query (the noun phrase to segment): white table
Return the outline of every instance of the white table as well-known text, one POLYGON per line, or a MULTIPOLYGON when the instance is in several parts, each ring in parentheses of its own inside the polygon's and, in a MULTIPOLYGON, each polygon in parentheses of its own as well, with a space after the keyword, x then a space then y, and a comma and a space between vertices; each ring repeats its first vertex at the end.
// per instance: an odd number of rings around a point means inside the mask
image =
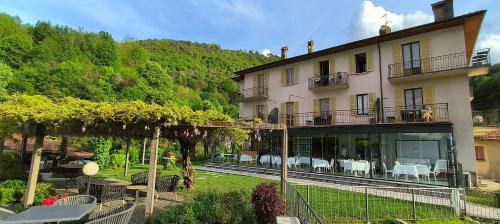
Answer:
POLYGON ((0 221, 0 224, 8 224, 31 223, 42 223, 57 222, 76 221, 80 220, 92 211, 96 204, 82 204, 80 205, 71 205, 49 206, 35 206, 29 209, 17 214, 10 217, 3 221, 0 221))
POLYGON ((416 178, 418 182, 419 181, 419 177, 420 175, 426 177, 428 177, 430 172, 428 166, 420 164, 405 164, 407 165, 402 164, 398 164, 393 167, 393 176, 396 180, 397 179, 399 175, 404 175, 407 180, 408 176, 412 176, 416 178))
POLYGON ((272 165, 281 165, 281 156, 273 155, 262 155, 259 160, 259 161, 261 165, 268 164, 271 162, 272 165))
POLYGON ((327 160, 319 159, 313 159, 312 162, 312 168, 314 169, 318 168, 322 169, 320 168, 329 169, 330 167, 330 165, 328 161, 327 160))
POLYGON ((365 172, 366 167, 367 163, 366 161, 360 161, 344 160, 343 163, 344 167, 344 171, 348 171, 353 173, 357 173, 358 171, 363 172, 365 172))

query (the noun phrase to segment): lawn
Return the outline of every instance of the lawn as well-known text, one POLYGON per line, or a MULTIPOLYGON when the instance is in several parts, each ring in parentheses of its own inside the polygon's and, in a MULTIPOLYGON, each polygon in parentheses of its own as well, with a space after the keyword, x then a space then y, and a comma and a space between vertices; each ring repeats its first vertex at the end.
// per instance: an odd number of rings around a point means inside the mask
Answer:
MULTIPOLYGON (((196 192, 209 191, 214 191, 225 192, 237 190, 242 190, 250 193, 257 184, 267 182, 274 182, 271 180, 260 178, 244 176, 216 173, 199 170, 197 170, 196 173, 195 189, 188 190, 184 189, 183 190, 182 177, 179 183, 178 193, 183 196, 188 197, 193 197, 196 192)), ((140 166, 142 165, 131 165, 127 176, 123 176, 123 169, 117 169, 107 168, 100 171, 97 176, 111 178, 115 178, 130 181, 130 175, 148 170, 148 165, 140 166)), ((158 170, 161 171, 161 175, 175 174, 180 175, 181 172, 182 164, 177 164, 176 168, 172 170, 164 170, 162 166, 158 166, 158 170)))
POLYGON ((467 190, 466 193, 466 200, 469 202, 495 207, 497 206, 497 203, 495 193, 499 193, 497 192, 488 192, 477 190, 467 190))
MULTIPOLYGON (((328 223, 336 222, 361 223, 366 216, 364 194, 328 188, 314 187, 315 191, 310 191, 309 198, 312 208, 328 223)), ((213 191, 226 192, 236 190, 242 190, 250 193, 257 184, 265 182, 276 182, 271 180, 261 178, 218 173, 196 170, 196 182, 195 189, 187 190, 182 188, 182 178, 179 184, 179 194, 186 197, 191 198, 198 192, 207 191, 213 191)), ((412 203, 408 201, 370 195, 369 198, 369 215, 371 220, 379 220, 374 223, 393 223, 385 220, 391 220, 395 217, 408 220, 412 220, 412 203)), ((416 203, 417 218, 435 219, 440 218, 440 220, 431 220, 419 221, 418 223, 434 224, 441 223, 455 224, 464 223, 472 223, 456 217, 450 209, 441 206, 422 204, 416 203)), ((123 169, 114 170, 109 168, 99 171, 98 176, 105 177, 110 177, 129 181, 132 174, 148 170, 148 166, 132 165, 129 169, 129 175, 123 177, 123 169)), ((158 166, 158 170, 160 170, 162 175, 175 174, 179 175, 181 171, 181 164, 177 164, 176 168, 172 170, 163 170, 163 166, 158 166)), ((306 192, 304 187, 298 187, 299 192, 306 198, 306 192)))

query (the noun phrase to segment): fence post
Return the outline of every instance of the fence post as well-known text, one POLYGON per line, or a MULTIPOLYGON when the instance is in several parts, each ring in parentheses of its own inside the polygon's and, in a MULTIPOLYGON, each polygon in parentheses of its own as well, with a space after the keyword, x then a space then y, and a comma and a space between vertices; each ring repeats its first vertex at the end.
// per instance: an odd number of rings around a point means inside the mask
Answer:
POLYGON ((413 205, 412 204, 413 208, 412 206, 413 212, 413 219, 416 224, 417 220, 416 208, 415 193, 413 187, 411 190, 412 194, 412 199, 413 205))
POLYGON ((308 205, 310 203, 309 199, 310 189, 310 185, 306 185, 307 187, 307 192, 306 190, 307 194, 306 196, 307 202, 308 205))
POLYGON ((368 189, 369 188, 365 187, 365 204, 366 220, 367 224, 369 221, 369 210, 368 205, 369 207, 368 202, 368 189))
POLYGON ((450 199, 451 205, 453 209, 456 214, 459 214, 460 210, 460 196, 459 189, 457 188, 452 188, 450 199))

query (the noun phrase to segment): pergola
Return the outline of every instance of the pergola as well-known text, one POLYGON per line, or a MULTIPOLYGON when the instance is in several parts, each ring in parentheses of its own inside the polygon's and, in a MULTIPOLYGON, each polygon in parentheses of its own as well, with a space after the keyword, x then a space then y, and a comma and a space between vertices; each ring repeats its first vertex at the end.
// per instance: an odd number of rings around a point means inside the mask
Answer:
MULTIPOLYGON (((64 136, 68 137, 95 136, 122 138, 127 139, 127 165, 128 163, 128 149, 130 145, 130 139, 135 138, 140 139, 151 138, 151 147, 149 172, 145 208, 145 217, 148 221, 153 213, 155 184, 157 165, 159 137, 176 138, 185 135, 198 135, 210 129, 219 128, 232 128, 258 130, 283 130, 283 142, 281 174, 281 184, 282 194, 286 193, 287 165, 287 129, 285 124, 273 124, 263 123, 258 120, 250 121, 236 121, 226 115, 212 111, 193 111, 187 107, 183 107, 170 103, 164 105, 148 104, 138 101, 123 103, 98 103, 72 98, 66 98, 59 100, 52 100, 42 96, 14 95, 0 105, 0 121, 18 122, 18 131, 27 136, 35 137, 35 143, 31 161, 27 187, 23 203, 25 207, 33 205, 35 189, 39 172, 39 168, 43 146, 44 136, 64 136)), ((182 156, 186 163, 186 158, 182 156)))

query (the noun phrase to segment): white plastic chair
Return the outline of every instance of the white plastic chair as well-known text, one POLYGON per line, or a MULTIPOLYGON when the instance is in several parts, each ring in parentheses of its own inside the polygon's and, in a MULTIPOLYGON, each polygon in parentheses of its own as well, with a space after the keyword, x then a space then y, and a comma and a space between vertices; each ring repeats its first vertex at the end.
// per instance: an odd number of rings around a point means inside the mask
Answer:
POLYGON ((384 178, 387 179, 387 174, 390 173, 392 174, 393 172, 393 170, 388 170, 386 164, 384 163, 382 163, 382 166, 384 174, 384 178))
POLYGON ((434 180, 435 182, 437 181, 437 177, 440 173, 440 167, 439 163, 435 162, 437 163, 435 164, 433 169, 431 169, 433 170, 428 173, 431 174, 434 176, 434 180))

